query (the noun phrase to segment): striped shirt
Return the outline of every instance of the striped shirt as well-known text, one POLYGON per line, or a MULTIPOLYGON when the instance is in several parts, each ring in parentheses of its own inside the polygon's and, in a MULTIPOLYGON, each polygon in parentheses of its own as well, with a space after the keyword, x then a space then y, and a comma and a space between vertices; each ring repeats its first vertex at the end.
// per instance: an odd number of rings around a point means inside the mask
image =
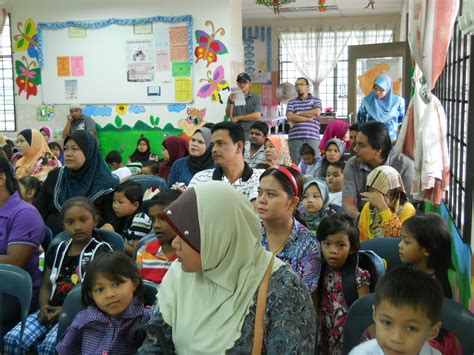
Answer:
MULTIPOLYGON (((288 138, 289 140, 296 139, 320 139, 320 121, 318 116, 314 116, 311 120, 295 123, 292 129, 290 130, 288 138)), ((319 98, 315 97, 308 93, 308 99, 302 99, 298 97, 289 101, 287 107, 287 113, 295 113, 303 111, 309 111, 318 108, 322 108, 321 102, 319 98)))
POLYGON ((138 250, 136 258, 136 264, 140 274, 146 280, 148 280, 158 284, 162 282, 163 278, 173 262, 176 258, 176 254, 169 258, 167 257, 164 252, 160 242, 158 240, 154 240, 145 244, 138 250))
POLYGON ((146 213, 140 212, 135 214, 130 224, 125 227, 122 234, 126 243, 132 244, 133 240, 138 240, 149 234, 152 229, 152 223, 150 217, 146 213))
POLYGON ((262 169, 251 169, 247 163, 245 163, 244 171, 241 178, 237 179, 234 183, 231 183, 224 174, 222 169, 219 167, 215 169, 209 169, 196 173, 187 188, 190 188, 201 183, 215 180, 224 182, 230 185, 246 197, 251 201, 257 198, 260 175, 265 171, 262 169))

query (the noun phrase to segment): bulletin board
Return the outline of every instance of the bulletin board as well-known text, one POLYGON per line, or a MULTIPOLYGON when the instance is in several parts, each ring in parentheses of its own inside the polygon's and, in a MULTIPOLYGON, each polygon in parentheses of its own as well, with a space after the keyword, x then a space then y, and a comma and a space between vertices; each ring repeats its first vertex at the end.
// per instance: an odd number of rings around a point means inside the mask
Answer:
POLYGON ((86 22, 38 23, 39 62, 42 72, 42 81, 43 99, 45 104, 67 104, 72 103, 93 104, 133 103, 138 104, 161 103, 188 103, 193 101, 192 58, 193 39, 192 32, 192 16, 160 16, 136 19, 111 19, 102 21, 86 22))

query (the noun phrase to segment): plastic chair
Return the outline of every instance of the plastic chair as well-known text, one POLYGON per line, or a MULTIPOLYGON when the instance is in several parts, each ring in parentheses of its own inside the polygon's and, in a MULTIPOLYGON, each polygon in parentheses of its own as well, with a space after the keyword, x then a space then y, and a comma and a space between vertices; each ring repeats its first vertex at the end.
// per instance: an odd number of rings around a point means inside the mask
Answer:
POLYGON ((53 238, 53 234, 52 231, 49 227, 45 226, 45 234, 43 242, 41 244, 44 251, 46 251, 48 248, 53 238))
POLYGON ((138 241, 135 248, 133 252, 133 260, 136 260, 137 254, 141 247, 150 242, 156 239, 156 235, 154 233, 150 233, 142 238, 138 241))
MULTIPOLYGON (((97 239, 100 241, 106 242, 115 250, 122 252, 124 252, 125 249, 123 237, 118 233, 106 230, 99 229, 95 229, 97 235, 97 239)), ((64 231, 54 237, 50 244, 50 248, 51 248, 57 245, 61 242, 70 238, 68 234, 64 231)))
POLYGON ((128 178, 128 180, 137 182, 141 185, 144 191, 151 187, 153 188, 157 188, 161 191, 166 190, 167 188, 166 180, 159 176, 153 175, 133 175, 128 178))
MULTIPOLYGON (((448 298, 444 298, 441 319, 443 327, 456 335, 460 341, 464 354, 474 354, 474 338, 472 335, 472 329, 474 329, 474 315, 462 305, 448 298)), ((359 344, 360 338, 364 330, 373 323, 372 314, 372 308, 375 302, 375 294, 371 293, 355 301, 352 305, 349 310, 344 328, 344 335, 343 354, 348 354, 355 346, 359 344)))
POLYGON ((400 238, 377 238, 361 242, 361 250, 372 250, 383 259, 385 260, 386 264, 386 270, 389 271, 394 268, 403 264, 400 259, 399 252, 399 248, 400 238))
MULTIPOLYGON (((3 306, 3 294, 5 293, 17 298, 19 300, 21 311, 21 322, 20 343, 24 332, 24 323, 29 312, 32 296, 32 280, 30 275, 24 270, 16 266, 5 264, 0 264, 0 310, 3 306)), ((0 335, 3 334, 2 324, 3 320, 0 318, 0 335)), ((0 349, 3 349, 3 337, 0 337, 0 349)))
MULTIPOLYGON (((77 314, 83 309, 87 308, 85 304, 83 304, 81 297, 81 285, 78 285, 68 293, 62 307, 60 316, 59 321, 57 336, 58 342, 62 336, 74 319, 77 314)), ((144 304, 148 306, 152 306, 155 302, 158 285, 150 281, 144 280, 143 283, 143 290, 144 304)))

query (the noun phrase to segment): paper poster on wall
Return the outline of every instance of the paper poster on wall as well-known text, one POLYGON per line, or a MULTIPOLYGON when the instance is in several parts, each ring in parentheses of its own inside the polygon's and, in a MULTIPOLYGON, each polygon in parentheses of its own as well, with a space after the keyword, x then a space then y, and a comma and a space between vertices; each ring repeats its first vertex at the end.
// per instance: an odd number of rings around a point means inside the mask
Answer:
POLYGON ((177 102, 186 102, 191 101, 193 96, 192 91, 192 82, 191 78, 176 78, 175 81, 175 98, 177 102))
POLYGON ((126 41, 127 69, 127 81, 132 82, 146 82, 153 81, 154 76, 153 67, 153 46, 151 40, 143 40, 141 41, 126 41))
POLYGON ((76 80, 65 80, 65 96, 67 100, 73 100, 78 99, 78 81, 76 80))
POLYGON ((84 76, 84 63, 83 56, 71 56, 71 76, 75 77, 84 76))
POLYGON ((272 85, 263 85, 262 88, 262 105, 269 106, 273 105, 272 104, 272 85))
POLYGON ((169 28, 159 24, 154 24, 154 29, 153 29, 155 44, 155 48, 158 49, 164 49, 169 50, 170 46, 170 35, 169 28))
POLYGON ((159 86, 148 86, 147 89, 147 96, 161 96, 161 87, 159 86))
POLYGON ((189 62, 172 62, 172 76, 175 77, 190 77, 191 75, 191 68, 189 62))
POLYGON ((148 23, 144 24, 137 24, 133 25, 134 34, 136 35, 151 34, 153 33, 152 23, 148 23))
POLYGON ((87 29, 82 27, 70 27, 69 26, 68 31, 69 38, 82 38, 86 37, 87 31, 87 29))
POLYGON ((171 61, 188 61, 188 26, 171 26, 169 29, 169 36, 171 45, 170 50, 170 55, 171 61))
POLYGON ((170 56, 169 49, 156 49, 155 58, 155 63, 156 71, 159 72, 166 72, 170 71, 170 56))
POLYGON ((67 56, 59 56, 61 57, 57 57, 57 73, 58 77, 69 76, 70 76, 70 58, 67 56))

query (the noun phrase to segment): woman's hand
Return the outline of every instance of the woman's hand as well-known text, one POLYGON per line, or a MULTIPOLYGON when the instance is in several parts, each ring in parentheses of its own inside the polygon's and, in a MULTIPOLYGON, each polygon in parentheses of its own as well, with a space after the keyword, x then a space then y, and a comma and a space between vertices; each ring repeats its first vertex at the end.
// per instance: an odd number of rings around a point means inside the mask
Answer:
POLYGON ((383 211, 389 208, 385 200, 385 198, 383 194, 377 191, 367 191, 361 193, 363 200, 370 202, 370 205, 380 211, 383 211))
POLYGON ((150 199, 160 192, 161 191, 157 188, 149 187, 144 193, 143 197, 143 201, 146 201, 150 199))

